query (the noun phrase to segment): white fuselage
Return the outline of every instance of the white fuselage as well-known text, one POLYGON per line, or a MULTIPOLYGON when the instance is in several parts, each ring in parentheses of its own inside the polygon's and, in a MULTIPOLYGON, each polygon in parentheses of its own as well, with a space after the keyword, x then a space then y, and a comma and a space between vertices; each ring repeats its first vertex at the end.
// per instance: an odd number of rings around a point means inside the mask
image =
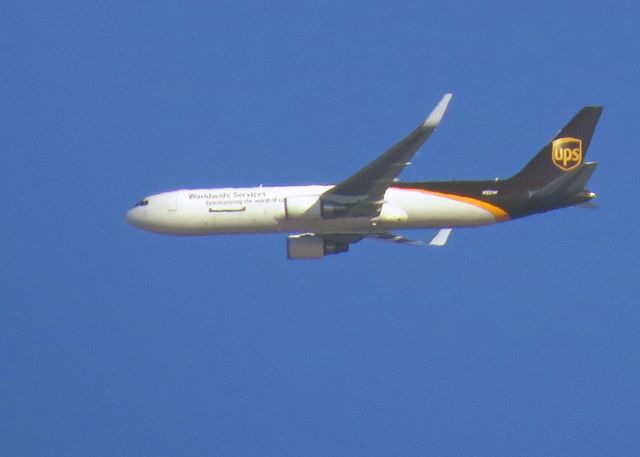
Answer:
POLYGON ((348 217, 323 220, 315 209, 318 197, 334 186, 310 185, 300 186, 196 189, 167 192, 149 196, 127 212, 126 218, 129 223, 144 230, 171 235, 202 235, 246 233, 293 232, 334 233, 355 233, 382 232, 394 229, 475 226, 489 224, 505 220, 506 214, 497 208, 474 199, 416 189, 387 188, 380 216, 374 218, 364 217, 348 217), (307 206, 309 211, 301 211, 300 205, 307 206), (293 212, 293 201, 296 206, 293 212))

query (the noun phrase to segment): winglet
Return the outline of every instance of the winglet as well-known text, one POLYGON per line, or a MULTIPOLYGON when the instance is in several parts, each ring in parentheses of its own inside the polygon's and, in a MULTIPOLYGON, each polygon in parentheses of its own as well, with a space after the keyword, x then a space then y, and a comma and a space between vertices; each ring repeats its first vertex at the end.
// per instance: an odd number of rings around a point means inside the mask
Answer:
POLYGON ((445 229, 440 229, 434 237, 429 243, 430 246, 440 247, 445 245, 447 242, 452 230, 451 228, 443 228, 445 229))
POLYGON ((422 126, 428 128, 436 128, 439 124, 443 116, 452 97, 452 93, 446 93, 441 100, 432 111, 428 117, 427 117, 422 126))

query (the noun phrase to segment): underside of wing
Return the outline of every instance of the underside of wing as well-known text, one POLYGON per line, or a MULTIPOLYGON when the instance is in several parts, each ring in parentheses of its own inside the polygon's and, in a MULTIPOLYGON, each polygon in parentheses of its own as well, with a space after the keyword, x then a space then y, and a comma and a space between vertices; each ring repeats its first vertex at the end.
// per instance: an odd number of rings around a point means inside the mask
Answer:
POLYGON ((358 242, 366 238, 416 246, 436 247, 440 247, 445 245, 452 230, 449 228, 444 228, 439 230, 433 239, 429 241, 412 240, 403 236, 387 232, 359 233, 334 233, 324 234, 308 233, 289 236, 287 240, 287 255, 289 259, 319 259, 329 255, 342 253, 348 251, 350 245, 358 242))
POLYGON ((363 168, 322 195, 323 202, 327 208, 337 208, 333 212, 336 217, 348 216, 353 217, 374 217, 378 215, 383 202, 385 192, 408 164, 413 156, 439 124, 445 112, 452 95, 447 93, 443 97, 430 114, 414 131, 363 168))
POLYGON ((407 238, 403 236, 394 234, 389 232, 368 234, 367 236, 371 238, 395 243, 412 245, 415 246, 438 247, 444 246, 447 242, 452 230, 451 228, 444 228, 439 230, 433 238, 429 241, 415 240, 407 238))

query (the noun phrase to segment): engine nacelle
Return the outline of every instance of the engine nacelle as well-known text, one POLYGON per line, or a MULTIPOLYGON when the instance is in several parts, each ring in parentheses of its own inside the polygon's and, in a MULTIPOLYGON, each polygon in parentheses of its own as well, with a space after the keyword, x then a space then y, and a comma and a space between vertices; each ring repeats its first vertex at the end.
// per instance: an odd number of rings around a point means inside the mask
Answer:
POLYGON ((321 201, 320 211, 323 219, 330 219, 343 217, 347 216, 349 211, 350 207, 342 204, 336 203, 329 201, 321 201))
POLYGON ((289 259, 318 259, 328 255, 336 254, 348 251, 349 243, 335 242, 326 239, 320 235, 306 234, 301 235, 293 235, 288 237, 287 242, 287 254, 289 259))
POLYGON ((295 196, 287 197, 284 202, 285 208, 285 218, 289 220, 300 219, 308 220, 321 219, 330 219, 343 217, 347 216, 350 207, 342 204, 320 200, 319 196, 315 195, 309 195, 305 196, 295 196))

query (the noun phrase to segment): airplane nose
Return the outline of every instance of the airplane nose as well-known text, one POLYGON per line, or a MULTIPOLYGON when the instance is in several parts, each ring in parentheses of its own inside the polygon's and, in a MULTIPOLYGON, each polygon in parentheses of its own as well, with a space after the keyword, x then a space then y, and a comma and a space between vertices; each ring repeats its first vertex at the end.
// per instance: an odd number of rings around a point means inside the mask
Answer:
POLYGON ((125 219, 128 224, 135 227, 138 227, 140 222, 140 216, 141 216, 137 210, 137 208, 132 208, 127 211, 125 215, 125 219))
POLYGON ((149 197, 139 201, 125 213, 125 221, 130 225, 137 228, 145 230, 148 229, 150 222, 151 222, 148 214, 149 210, 149 205, 150 201, 149 197))

